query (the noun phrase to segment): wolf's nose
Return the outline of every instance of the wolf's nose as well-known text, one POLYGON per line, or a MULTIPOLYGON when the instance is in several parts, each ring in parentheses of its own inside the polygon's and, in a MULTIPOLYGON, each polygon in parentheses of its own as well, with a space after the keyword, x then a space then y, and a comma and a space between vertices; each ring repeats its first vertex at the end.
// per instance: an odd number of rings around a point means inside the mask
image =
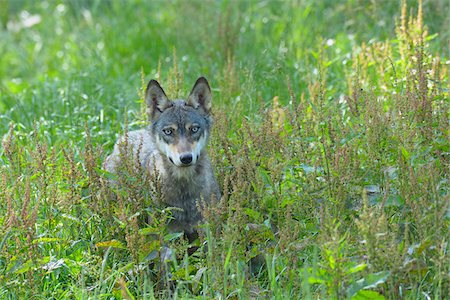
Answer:
POLYGON ((193 154, 183 154, 182 156, 181 154, 180 160, 182 163, 186 165, 191 163, 193 158, 192 155, 193 154))

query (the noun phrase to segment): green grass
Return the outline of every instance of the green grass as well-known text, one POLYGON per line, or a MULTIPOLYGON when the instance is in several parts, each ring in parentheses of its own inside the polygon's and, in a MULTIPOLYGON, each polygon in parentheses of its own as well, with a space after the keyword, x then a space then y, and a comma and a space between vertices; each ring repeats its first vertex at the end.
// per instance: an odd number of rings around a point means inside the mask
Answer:
POLYGON ((450 167, 448 13, 449 1, 406 1, 404 6, 398 1, 99 1, 0 1, 0 133, 3 137, 0 158, 0 299, 149 299, 157 298, 246 299, 442 299, 449 295, 449 171, 450 167), (189 244, 178 235, 168 234, 164 226, 171 214, 154 206, 149 188, 138 174, 131 174, 116 198, 105 183, 101 162, 111 150, 117 136, 127 130, 141 127, 146 123, 141 93, 150 78, 157 78, 171 97, 183 97, 200 74, 207 77, 213 89, 214 128, 209 149, 224 198, 204 210, 206 224, 197 245, 208 245, 188 256, 189 244), (158 257, 166 246, 173 252, 166 265, 158 257))

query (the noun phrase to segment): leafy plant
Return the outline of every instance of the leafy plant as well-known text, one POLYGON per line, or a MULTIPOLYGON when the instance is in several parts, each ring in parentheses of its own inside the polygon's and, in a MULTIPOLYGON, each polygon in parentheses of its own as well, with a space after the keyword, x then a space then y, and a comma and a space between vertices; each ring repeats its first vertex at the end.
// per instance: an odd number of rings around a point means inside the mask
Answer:
MULTIPOLYGON (((229 298, 318 299, 391 299, 444 298, 448 293, 449 188, 448 57, 444 50, 448 42, 447 1, 364 2, 327 0, 315 3, 308 1, 205 1, 139 2, 76 1, 50 2, 8 1, 0 7, 0 52, 0 131, 3 136, 0 156, 0 299, 79 299, 229 298), (172 209, 161 205, 160 182, 144 172, 132 158, 124 161, 120 174, 110 174, 101 168, 118 135, 148 124, 143 92, 149 77, 163 81, 169 97, 184 97, 185 85, 201 74, 207 76, 213 87, 214 127, 208 149, 223 196, 211 205, 200 204, 205 220, 197 240, 190 244, 181 233, 167 233, 172 209)), ((126 145, 122 155, 128 158, 126 145)))

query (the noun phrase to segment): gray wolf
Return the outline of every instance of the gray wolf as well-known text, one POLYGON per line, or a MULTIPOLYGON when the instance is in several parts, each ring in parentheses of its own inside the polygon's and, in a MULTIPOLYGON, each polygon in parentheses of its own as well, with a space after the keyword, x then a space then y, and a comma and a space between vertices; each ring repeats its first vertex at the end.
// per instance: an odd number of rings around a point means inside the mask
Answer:
POLYGON ((126 153, 139 163, 143 170, 149 174, 158 176, 160 180, 164 205, 181 209, 172 211, 173 220, 169 224, 169 232, 184 232, 189 236, 196 231, 196 227, 202 220, 201 213, 198 208, 197 201, 201 200, 207 203, 213 198, 220 199, 220 192, 205 147, 208 141, 212 124, 211 107, 212 95, 208 81, 203 77, 199 77, 189 95, 186 99, 169 100, 164 91, 156 80, 150 80, 146 89, 145 98, 150 124, 147 128, 130 132, 125 136, 120 137, 116 143, 112 154, 107 157, 104 163, 104 170, 113 173, 120 173, 121 160, 124 159, 123 148, 125 142, 129 150, 126 153))

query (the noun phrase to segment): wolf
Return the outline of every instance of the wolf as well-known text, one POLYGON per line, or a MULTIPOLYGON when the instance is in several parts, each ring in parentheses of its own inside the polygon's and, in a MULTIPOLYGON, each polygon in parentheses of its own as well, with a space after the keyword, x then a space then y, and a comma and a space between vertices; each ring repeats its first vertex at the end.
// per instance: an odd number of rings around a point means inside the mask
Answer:
POLYGON ((197 234, 197 227, 202 221, 202 216, 197 204, 199 200, 209 203, 213 198, 220 199, 221 195, 206 148, 212 125, 211 107, 212 101, 212 94, 208 81, 203 77, 199 77, 195 83, 189 95, 186 99, 169 100, 159 83, 155 80, 150 80, 146 88, 145 99, 150 125, 146 128, 130 132, 119 138, 114 147, 112 154, 107 157, 103 166, 105 170, 111 173, 120 173, 121 162, 124 158, 123 149, 124 143, 130 151, 125 152, 139 163, 141 168, 150 175, 159 177, 161 183, 162 199, 164 206, 180 208, 172 211, 172 219, 168 226, 169 232, 184 232, 190 240, 197 234))

